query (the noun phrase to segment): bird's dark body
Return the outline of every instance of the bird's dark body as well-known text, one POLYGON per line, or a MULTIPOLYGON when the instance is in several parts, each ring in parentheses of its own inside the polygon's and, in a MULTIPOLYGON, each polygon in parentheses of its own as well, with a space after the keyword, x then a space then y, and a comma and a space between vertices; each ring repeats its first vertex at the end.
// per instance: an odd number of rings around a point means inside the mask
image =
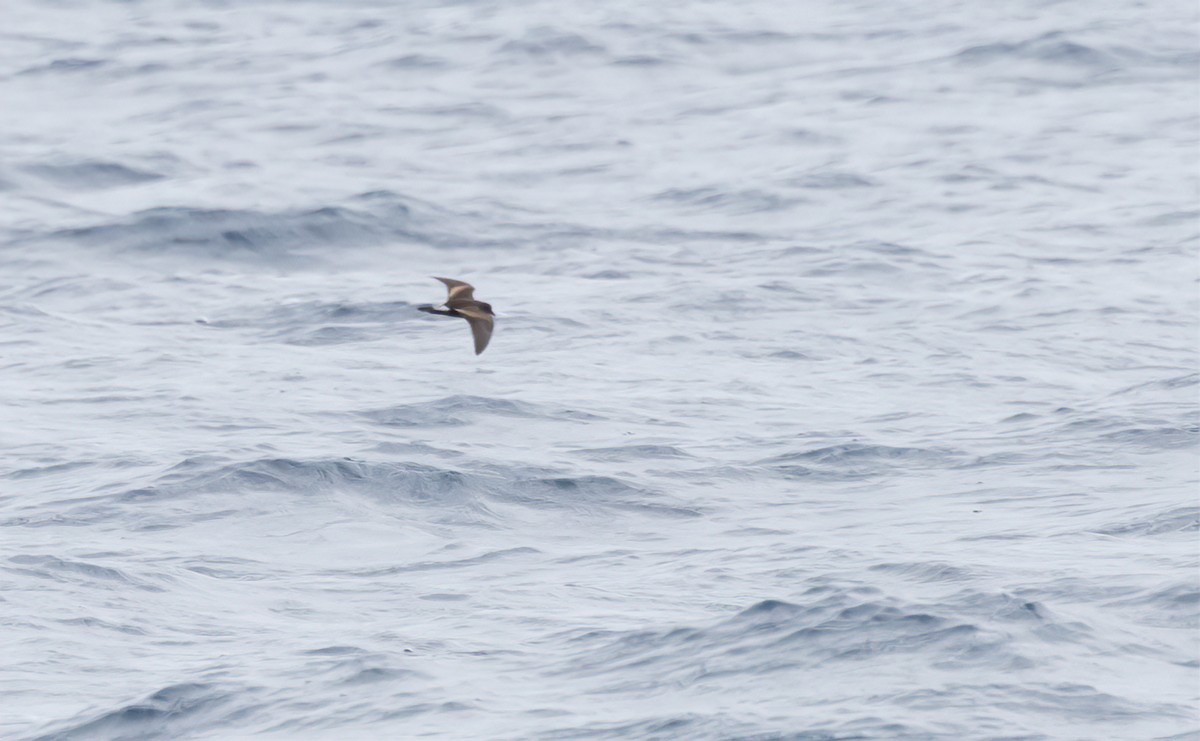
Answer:
POLYGON ((435 278, 448 286, 449 296, 442 309, 431 305, 424 305, 416 307, 422 312, 466 319, 471 328, 477 355, 483 352, 490 340, 494 324, 494 311, 489 303, 474 300, 472 286, 464 282, 445 278, 435 278))
MULTIPOLYGON (((439 309, 431 305, 423 305, 416 307, 421 311, 429 313, 464 318, 468 315, 458 312, 453 305, 456 301, 448 301, 445 305, 448 310, 439 309)), ((472 306, 480 309, 490 316, 494 316, 494 312, 490 304, 485 302, 469 301, 468 303, 472 306)))
POLYGON ((423 305, 416 307, 421 311, 428 313, 456 317, 463 317, 463 315, 453 309, 443 310, 436 308, 432 305, 423 305))

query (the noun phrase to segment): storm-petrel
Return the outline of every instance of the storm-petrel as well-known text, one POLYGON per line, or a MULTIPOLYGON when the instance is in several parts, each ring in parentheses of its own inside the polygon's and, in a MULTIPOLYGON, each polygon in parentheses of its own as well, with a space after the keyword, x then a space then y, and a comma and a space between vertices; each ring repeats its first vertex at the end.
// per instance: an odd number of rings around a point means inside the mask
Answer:
POLYGON ((442 309, 429 305, 417 306, 419 310, 429 313, 463 318, 467 320, 473 334, 475 351, 477 355, 483 352, 490 340, 494 324, 494 313, 490 304, 473 299, 473 286, 465 282, 441 277, 434 277, 448 287, 448 297, 442 309))

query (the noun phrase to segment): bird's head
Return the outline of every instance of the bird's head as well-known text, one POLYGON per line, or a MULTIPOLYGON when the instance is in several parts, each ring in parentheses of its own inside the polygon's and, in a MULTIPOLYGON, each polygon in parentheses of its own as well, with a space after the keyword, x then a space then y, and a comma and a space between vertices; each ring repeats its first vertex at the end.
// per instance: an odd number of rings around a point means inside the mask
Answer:
POLYGON ((479 307, 488 314, 492 316, 495 316, 492 306, 488 303, 484 302, 478 302, 479 307))

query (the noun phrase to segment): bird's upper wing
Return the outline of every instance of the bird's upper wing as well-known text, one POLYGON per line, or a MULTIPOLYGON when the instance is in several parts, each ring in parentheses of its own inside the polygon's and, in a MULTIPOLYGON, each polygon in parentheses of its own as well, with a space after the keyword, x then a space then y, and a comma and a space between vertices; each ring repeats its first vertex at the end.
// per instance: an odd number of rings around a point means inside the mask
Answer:
POLYGON ((435 279, 440 281, 446 285, 449 291, 448 300, 453 299, 472 299, 474 287, 469 284, 462 281, 440 277, 435 277, 435 279))
POLYGON ((477 355, 483 352, 490 340, 494 326, 493 317, 478 309, 469 308, 467 309, 456 309, 468 322, 473 334, 475 350, 477 355))

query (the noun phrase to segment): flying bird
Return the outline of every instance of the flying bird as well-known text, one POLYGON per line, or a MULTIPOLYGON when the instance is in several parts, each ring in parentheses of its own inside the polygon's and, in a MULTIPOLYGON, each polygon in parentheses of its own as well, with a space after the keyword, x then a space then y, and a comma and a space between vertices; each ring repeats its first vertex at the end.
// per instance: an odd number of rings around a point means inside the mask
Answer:
POLYGON ((418 306, 418 310, 429 313, 462 318, 467 320, 473 335, 476 355, 482 353, 489 343, 494 327, 494 313, 490 304, 475 300, 473 296, 474 287, 462 281, 440 277, 434 277, 448 287, 448 297, 443 306, 439 308, 429 305, 418 306))

